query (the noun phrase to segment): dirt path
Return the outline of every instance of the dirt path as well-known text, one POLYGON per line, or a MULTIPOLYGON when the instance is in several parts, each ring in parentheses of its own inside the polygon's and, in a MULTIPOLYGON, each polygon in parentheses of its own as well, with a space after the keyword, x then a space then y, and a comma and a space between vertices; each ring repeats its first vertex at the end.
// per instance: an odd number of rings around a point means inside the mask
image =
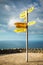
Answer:
POLYGON ((43 54, 41 53, 28 53, 28 63, 26 63, 26 53, 16 53, 18 54, 13 54, 1 55, 0 58, 0 65, 43 65, 43 54))

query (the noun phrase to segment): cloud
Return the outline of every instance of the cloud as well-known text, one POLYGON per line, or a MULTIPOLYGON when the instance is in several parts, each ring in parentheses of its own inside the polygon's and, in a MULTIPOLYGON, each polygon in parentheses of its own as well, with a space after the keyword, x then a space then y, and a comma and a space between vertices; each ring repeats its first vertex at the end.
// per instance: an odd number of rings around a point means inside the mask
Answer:
POLYGON ((41 24, 43 24, 43 20, 39 18, 37 18, 36 21, 41 24))
POLYGON ((8 11, 10 11, 10 6, 6 4, 5 6, 4 4, 4 8, 8 11))
MULTIPOLYGON (((40 33, 38 34, 42 33, 41 34, 43 33, 42 28, 43 30, 43 26, 40 25, 43 23, 41 19, 39 18, 40 13, 42 15, 41 13, 38 12, 41 12, 39 4, 34 2, 35 3, 27 5, 27 7, 23 5, 23 8, 20 8, 20 12, 27 10, 27 8, 29 8, 33 6, 35 7, 35 8, 34 12, 30 13, 29 15, 29 19, 30 21, 35 20, 36 22, 36 24, 30 27, 31 29, 32 30, 28 33, 32 34, 36 34, 40 33), (39 30, 40 30, 40 31, 39 32, 39 30)), ((16 19, 11 18, 8 24, 9 24, 9 27, 15 26, 13 24, 15 23, 11 21, 17 21, 17 17, 16 19)), ((17 16, 17 15, 16 14, 16 16, 17 16)), ((29 30, 30 30, 30 29, 29 28, 29 30)))
POLYGON ((15 27, 14 24, 15 22, 19 22, 20 20, 17 18, 11 17, 10 19, 9 17, 8 25, 9 29, 11 27, 15 27))
POLYGON ((9 28, 10 27, 14 26, 14 20, 15 22, 14 18, 11 18, 8 23, 9 28))
MULTIPOLYGON (((14 22, 19 22, 20 20, 21 22, 25 20, 19 18, 19 14, 23 11, 27 10, 27 8, 29 8, 33 6, 36 8, 34 10, 32 13, 29 14, 29 21, 33 21, 33 20, 36 21, 36 24, 30 27, 29 27, 29 30, 31 30, 30 33, 33 33, 33 34, 39 32, 40 29, 40 32, 42 32, 43 26, 42 25, 43 25, 43 13, 42 12, 43 11, 43 8, 42 7, 43 6, 43 3, 42 4, 43 0, 39 0, 39 2, 38 1, 36 2, 35 0, 33 3, 31 0, 30 1, 26 1, 26 0, 23 1, 14 1, 14 0, 11 1, 11 0, 4 0, 3 3, 6 3, 4 5, 1 4, 2 6, 1 7, 3 6, 4 8, 2 8, 2 10, 3 12, 1 13, 2 14, 1 17, 3 18, 1 19, 2 21, 0 21, 4 23, 5 21, 6 25, 7 25, 7 28, 6 29, 8 28, 10 32, 10 30, 13 30, 14 27, 14 22), (25 1, 25 4, 24 4, 25 1), (40 6, 40 5, 42 5, 40 6), (39 3, 40 2, 40 3, 39 3), (3 20, 2 19, 3 19, 3 20), (12 27, 13 27, 13 28, 12 27), (36 30, 36 31, 35 31, 36 30)), ((2 27, 4 27, 4 25, 2 27)), ((8 30, 7 30, 8 31, 8 30)))
POLYGON ((43 10, 43 0, 39 0, 40 4, 43 10))
POLYGON ((11 5, 5 4, 4 6, 5 10, 9 11, 13 11, 17 8, 16 7, 15 5, 11 5))

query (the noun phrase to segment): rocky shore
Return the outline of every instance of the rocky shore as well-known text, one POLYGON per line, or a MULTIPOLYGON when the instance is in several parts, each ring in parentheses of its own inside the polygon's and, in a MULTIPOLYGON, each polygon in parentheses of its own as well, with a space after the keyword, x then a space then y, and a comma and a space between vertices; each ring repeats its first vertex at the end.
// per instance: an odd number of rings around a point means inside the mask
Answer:
MULTIPOLYGON (((0 49, 0 54, 6 54, 17 53, 21 53, 26 52, 26 49, 24 48, 14 48, 12 49, 0 49)), ((29 48, 28 51, 30 53, 43 53, 43 48, 29 48)))

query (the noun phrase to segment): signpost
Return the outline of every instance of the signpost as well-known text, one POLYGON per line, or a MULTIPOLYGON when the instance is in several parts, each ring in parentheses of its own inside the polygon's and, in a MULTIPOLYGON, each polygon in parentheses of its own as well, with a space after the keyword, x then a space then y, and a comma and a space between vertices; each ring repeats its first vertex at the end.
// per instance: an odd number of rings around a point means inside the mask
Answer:
MULTIPOLYGON (((28 26, 27 24, 26 33, 26 60, 28 63, 28 26)), ((27 11, 26 22, 28 25, 28 9, 27 11)))
POLYGON ((32 7, 28 9, 20 14, 20 18, 24 18, 25 19, 25 23, 19 22, 14 23, 14 26, 15 24, 17 29, 13 31, 16 32, 26 32, 26 60, 28 63, 28 26, 30 26, 36 23, 35 21, 29 22, 28 21, 28 13, 31 13, 34 9, 34 7, 32 7))
MULTIPOLYGON (((17 27, 15 28, 19 28, 17 29, 21 28, 24 29, 28 27, 26 26, 30 26, 35 24, 37 22, 33 21, 31 21, 27 23, 25 22, 21 23, 23 22, 17 22, 13 24, 17 27)), ((27 22, 27 19, 26 20, 27 22)))
POLYGON ((34 9, 34 7, 32 7, 28 9, 28 13, 31 13, 34 9))
POLYGON ((20 18, 26 18, 27 11, 23 11, 20 15, 20 18))

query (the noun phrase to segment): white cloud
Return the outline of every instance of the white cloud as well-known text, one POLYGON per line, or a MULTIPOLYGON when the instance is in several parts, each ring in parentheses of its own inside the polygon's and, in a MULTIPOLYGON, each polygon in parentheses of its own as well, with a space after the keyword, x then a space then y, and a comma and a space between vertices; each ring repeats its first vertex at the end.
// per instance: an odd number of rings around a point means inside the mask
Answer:
POLYGON ((5 6, 4 4, 4 8, 8 11, 10 11, 10 6, 6 4, 5 6))
MULTIPOLYGON (((15 8, 17 7, 13 4, 14 5, 7 5, 7 4, 4 6, 7 11, 11 11, 10 12, 6 14, 10 14, 9 18, 10 16, 8 23, 8 28, 11 29, 9 28, 14 27, 14 23, 17 22, 19 22, 20 21, 18 16, 18 18, 14 18, 17 17, 20 13, 21 12, 27 10, 27 8, 29 8, 33 6, 35 7, 35 10, 32 12, 33 13, 29 15, 29 19, 30 21, 34 20, 39 23, 37 24, 38 23, 36 23, 35 27, 32 28, 38 29, 36 28, 40 29, 38 28, 42 29, 42 28, 39 24, 42 23, 43 23, 43 22, 39 17, 40 13, 37 12, 41 12, 41 8, 39 7, 38 3, 34 2, 33 4, 29 4, 26 6, 23 4, 21 8, 15 8), (22 7, 23 7, 23 8, 22 9, 22 7)), ((38 32, 34 32, 35 30, 31 32, 32 34, 37 33, 39 33, 39 30, 38 32)), ((43 4, 43 3, 42 2, 42 4, 43 4)), ((23 19, 22 18, 22 20, 23 20, 23 19)))
POLYGON ((10 27, 14 27, 14 23, 17 22, 21 21, 20 20, 16 18, 13 17, 9 19, 8 25, 9 29, 10 27))
POLYGON ((36 22, 41 23, 39 24, 43 24, 43 20, 38 17, 37 19, 36 17, 36 22))
POLYGON ((17 9, 16 8, 16 6, 14 5, 9 5, 5 4, 4 6, 5 10, 10 11, 17 9))

